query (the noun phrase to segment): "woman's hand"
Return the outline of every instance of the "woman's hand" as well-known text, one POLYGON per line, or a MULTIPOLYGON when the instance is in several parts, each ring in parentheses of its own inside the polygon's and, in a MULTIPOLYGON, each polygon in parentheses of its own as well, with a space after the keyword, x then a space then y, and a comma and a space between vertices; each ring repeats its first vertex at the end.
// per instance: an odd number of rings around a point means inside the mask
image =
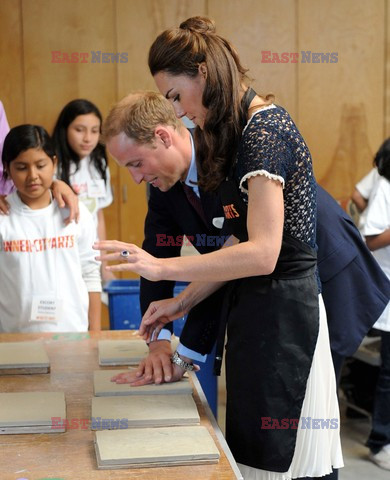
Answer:
POLYGON ((0 213, 4 215, 8 215, 9 213, 9 205, 7 201, 6 200, 6 196, 4 195, 0 195, 0 213))
POLYGON ((103 262, 122 262, 118 264, 104 267, 109 271, 132 271, 151 281, 158 281, 163 279, 163 259, 159 259, 154 257, 135 245, 114 240, 114 241, 107 240, 105 241, 96 242, 93 246, 94 249, 113 253, 106 253, 95 258, 103 262), (124 257, 122 252, 128 252, 127 256, 124 257))
POLYGON ((187 313, 184 309, 183 301, 181 299, 180 294, 177 297, 151 302, 143 317, 139 330, 139 333, 147 342, 155 340, 163 327, 168 323, 176 319, 183 317, 187 313))
POLYGON ((65 224, 69 224, 70 222, 74 221, 78 222, 80 213, 79 212, 79 201, 77 196, 69 186, 64 182, 59 180, 55 180, 52 184, 51 189, 54 197, 58 204, 60 208, 65 208, 66 206, 69 210, 69 216, 65 220, 65 224))

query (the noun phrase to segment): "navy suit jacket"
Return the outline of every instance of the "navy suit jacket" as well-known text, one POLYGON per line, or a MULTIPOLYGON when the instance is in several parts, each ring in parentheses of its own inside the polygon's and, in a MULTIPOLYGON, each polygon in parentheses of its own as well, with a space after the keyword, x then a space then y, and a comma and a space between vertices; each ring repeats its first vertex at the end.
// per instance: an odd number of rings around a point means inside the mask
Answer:
POLYGON ((326 309, 332 350, 343 356, 350 356, 356 351, 366 333, 380 316, 390 299, 390 282, 365 244, 358 230, 351 219, 333 198, 322 187, 318 186, 317 195, 317 242, 318 248, 317 255, 319 274, 322 286, 322 293, 326 309))
MULTIPOLYGON (((223 209, 216 193, 200 192, 200 197, 207 223, 204 222, 189 202, 182 186, 181 182, 177 182, 168 192, 162 192, 157 188, 151 187, 147 214, 145 222, 143 248, 156 257, 165 258, 180 256, 181 247, 180 240, 184 234, 188 237, 194 239, 193 245, 201 254, 208 253, 218 249, 219 247, 207 244, 204 240, 206 235, 210 239, 209 244, 213 244, 217 237, 223 236, 221 230, 215 227, 212 222, 215 217, 223 217, 223 209)), ((181 336, 181 342, 186 346, 202 354, 210 353, 217 335, 220 315, 225 289, 223 288, 200 303, 189 312, 184 329, 181 336)), ((172 297, 175 283, 171 281, 151 282, 141 277, 141 288, 140 293, 141 311, 143 315, 149 305, 153 301, 172 297)), ((172 330, 172 323, 166 326, 172 330)))
MULTIPOLYGON (((365 335, 382 313, 390 298, 390 283, 366 246, 353 222, 337 203, 325 190, 318 186, 317 221, 318 266, 323 292, 323 296, 327 314, 332 350, 344 356, 352 354, 357 348, 365 335)), ((143 248, 156 257, 166 258, 180 255, 180 246, 157 246, 159 235, 163 234, 175 237, 185 234, 196 239, 196 235, 221 235, 221 231, 213 226, 212 218, 223 216, 221 204, 216 194, 200 192, 202 204, 207 220, 207 226, 188 201, 180 181, 167 192, 162 192, 155 188, 151 188, 148 211, 145 223, 145 237, 143 248)), ((224 289, 220 290, 191 310, 180 340, 185 346, 203 354, 210 352, 217 336, 220 312, 223 300, 224 289)), ((141 310, 143 314, 151 301, 172 297, 174 282, 150 282, 141 278, 141 310)), ((200 253, 208 253, 219 247, 194 245, 200 253)))

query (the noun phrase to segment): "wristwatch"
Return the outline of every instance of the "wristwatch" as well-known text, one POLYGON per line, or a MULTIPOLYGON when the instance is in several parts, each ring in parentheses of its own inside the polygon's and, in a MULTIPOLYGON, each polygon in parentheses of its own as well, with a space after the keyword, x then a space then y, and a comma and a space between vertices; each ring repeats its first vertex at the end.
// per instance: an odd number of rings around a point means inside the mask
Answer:
POLYGON ((185 361, 181 358, 180 357, 177 351, 175 351, 171 357, 171 363, 178 365, 180 367, 186 371, 193 371, 195 367, 194 366, 192 363, 189 363, 185 361))

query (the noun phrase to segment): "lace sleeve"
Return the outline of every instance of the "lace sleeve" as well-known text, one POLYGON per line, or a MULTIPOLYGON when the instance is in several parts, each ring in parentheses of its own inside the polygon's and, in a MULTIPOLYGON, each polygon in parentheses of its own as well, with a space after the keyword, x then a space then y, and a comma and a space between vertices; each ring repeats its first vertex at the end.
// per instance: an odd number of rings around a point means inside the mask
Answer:
POLYGON ((288 160, 291 155, 287 144, 280 133, 265 121, 259 122, 259 119, 254 118, 250 122, 244 132, 242 142, 238 154, 238 163, 237 170, 240 188, 243 192, 247 193, 247 182, 248 178, 258 175, 264 175, 273 180, 280 182, 284 189, 287 173, 288 160))

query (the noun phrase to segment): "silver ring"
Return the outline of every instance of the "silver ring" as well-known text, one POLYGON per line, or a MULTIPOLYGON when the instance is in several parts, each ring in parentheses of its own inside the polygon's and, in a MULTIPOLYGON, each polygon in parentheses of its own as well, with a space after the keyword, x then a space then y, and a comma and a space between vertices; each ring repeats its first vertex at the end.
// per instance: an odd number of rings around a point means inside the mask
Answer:
POLYGON ((130 252, 126 250, 120 252, 120 256, 124 258, 128 258, 130 256, 130 252))

